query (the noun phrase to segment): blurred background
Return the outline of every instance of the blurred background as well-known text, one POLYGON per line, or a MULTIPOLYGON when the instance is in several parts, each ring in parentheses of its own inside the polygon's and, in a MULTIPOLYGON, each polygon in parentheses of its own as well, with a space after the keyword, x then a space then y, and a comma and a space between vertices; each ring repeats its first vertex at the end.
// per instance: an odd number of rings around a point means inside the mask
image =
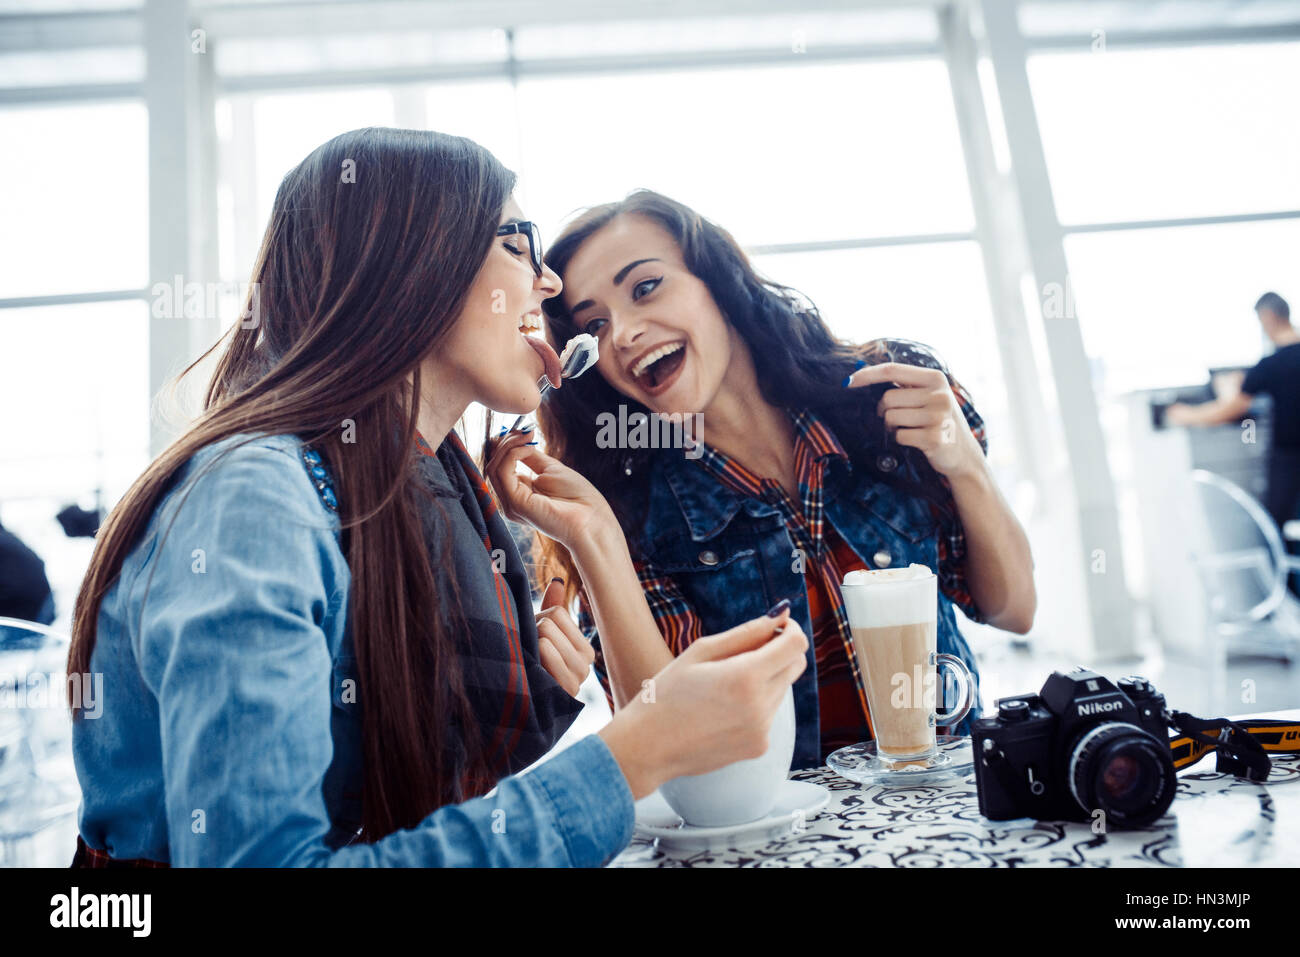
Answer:
MULTIPOLYGON (((1293 558, 1300 532, 1262 511, 1273 417, 1280 412, 1262 395, 1243 420, 1190 429, 1163 420, 1169 404, 1229 397, 1246 370, 1275 349, 1254 308, 1266 291, 1300 302, 1300 3, 1269 0, 1150 2, 783 0, 373 0, 0 0, 0 520, 7 534, 4 593, 27 590, 0 613, 50 626, 37 650, 65 635, 98 520, 184 423, 187 396, 158 400, 162 387, 238 318, 241 295, 281 176, 334 133, 372 124, 436 129, 477 139, 519 174, 518 202, 549 239, 575 211, 647 186, 686 202, 734 233, 765 275, 803 291, 843 338, 910 337, 937 349, 987 422, 991 467, 1033 541, 1040 605, 1034 629, 1025 639, 962 620, 984 672, 985 700, 1036 689, 1052 668, 1079 664, 1152 678, 1175 707, 1212 717, 1300 705, 1293 558)), ((0 657, 0 675, 31 668, 0 657)))

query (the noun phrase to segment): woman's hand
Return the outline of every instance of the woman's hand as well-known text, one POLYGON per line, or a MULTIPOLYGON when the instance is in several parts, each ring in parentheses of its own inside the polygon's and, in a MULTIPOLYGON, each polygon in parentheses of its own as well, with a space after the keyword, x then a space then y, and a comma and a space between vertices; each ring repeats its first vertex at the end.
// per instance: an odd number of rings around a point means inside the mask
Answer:
POLYGON ((789 617, 788 605, 775 616, 754 619, 722 633, 698 639, 644 684, 641 689, 599 733, 623 770, 635 799, 641 798, 670 778, 709 772, 732 762, 759 757, 767 750, 769 730, 778 706, 789 688, 805 669, 808 640, 797 622, 789 617))
POLYGON ((584 543, 618 526, 612 510, 604 498, 585 477, 528 443, 534 438, 531 431, 509 433, 497 441, 487 461, 485 471, 506 516, 514 521, 528 524, 574 551, 584 543), (535 473, 530 476, 516 471, 521 462, 535 473))
POLYGON ((1172 426, 1184 426, 1193 424, 1195 417, 1190 406, 1184 403, 1178 402, 1166 407, 1164 411, 1164 423, 1172 426))
POLYGON ((536 618, 540 659, 549 674, 575 699, 590 670, 596 656, 593 647, 583 636, 564 605, 564 581, 556 577, 551 582, 543 597, 542 608, 536 618))
POLYGON ((885 391, 875 409, 898 444, 920 449, 935 470, 951 479, 984 468, 983 452, 962 411, 945 373, 941 370, 894 362, 887 362, 860 368, 850 376, 846 386, 860 388, 883 382, 893 382, 896 387, 885 391))

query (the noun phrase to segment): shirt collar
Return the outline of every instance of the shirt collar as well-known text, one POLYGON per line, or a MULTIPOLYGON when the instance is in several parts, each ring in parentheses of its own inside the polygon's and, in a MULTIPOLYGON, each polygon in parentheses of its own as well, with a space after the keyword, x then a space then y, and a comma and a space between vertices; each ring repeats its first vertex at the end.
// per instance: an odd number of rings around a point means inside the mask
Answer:
MULTIPOLYGON (((674 450, 664 450, 654 459, 654 469, 662 476, 695 541, 707 540, 718 534, 742 507, 752 515, 775 514, 777 510, 757 496, 740 493, 734 483, 723 477, 733 472, 739 475, 738 467, 731 458, 701 442, 689 457, 674 450)), ((850 458, 830 429, 809 409, 790 413, 796 432, 796 454, 803 450, 815 460, 841 460, 847 464, 850 458)), ((655 515, 653 511, 648 523, 654 527, 663 516, 655 515)), ((650 526, 646 531, 653 537, 656 529, 650 526)))
MULTIPOLYGON (((438 450, 433 448, 417 430, 415 434, 417 457, 417 468, 431 489, 437 494, 450 495, 454 496, 459 494, 438 454, 438 450)), ((448 435, 443 444, 462 451, 464 447, 454 429, 448 435)))
MULTIPOLYGON (((796 468, 803 471, 799 466, 834 460, 840 460, 848 465, 850 458, 830 428, 810 408, 787 412, 795 428, 795 456, 796 468)), ((701 442, 699 446, 700 453, 697 457, 699 463, 719 478, 737 485, 752 494, 760 494, 760 490, 752 475, 745 470, 730 456, 701 442)), ((800 481, 805 477, 800 473, 800 481)))

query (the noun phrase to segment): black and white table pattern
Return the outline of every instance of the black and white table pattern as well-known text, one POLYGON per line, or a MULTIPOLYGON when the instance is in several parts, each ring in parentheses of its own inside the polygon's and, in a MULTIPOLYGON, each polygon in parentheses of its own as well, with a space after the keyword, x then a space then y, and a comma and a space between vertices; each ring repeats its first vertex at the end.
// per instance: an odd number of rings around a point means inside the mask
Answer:
MULTIPOLYGON (((1145 828, 1094 833, 1092 824, 1033 820, 989 821, 979 813, 974 772, 938 784, 899 788, 857 785, 824 768, 796 773, 793 778, 826 786, 831 800, 818 816, 793 824, 789 833, 762 845, 691 850, 664 850, 639 834, 609 865, 617 867, 1162 867, 1300 866, 1300 754, 1274 754, 1269 783, 1258 784, 1217 773, 1213 754, 1179 773, 1178 791, 1168 814, 1145 828)), ((1293 719, 1300 713, 1286 712, 1256 717, 1293 719)))

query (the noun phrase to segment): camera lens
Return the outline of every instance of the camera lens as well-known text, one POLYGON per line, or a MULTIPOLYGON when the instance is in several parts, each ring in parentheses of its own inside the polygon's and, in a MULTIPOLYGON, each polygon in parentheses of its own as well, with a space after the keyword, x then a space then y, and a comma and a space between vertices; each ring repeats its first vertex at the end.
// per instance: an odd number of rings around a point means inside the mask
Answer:
POLYGON ((1081 736, 1070 751, 1067 780, 1074 798, 1087 814, 1101 808, 1110 823, 1118 826, 1138 827, 1154 821, 1167 811, 1176 791, 1176 775, 1168 745, 1137 726, 1123 722, 1105 722, 1091 728, 1081 736))

